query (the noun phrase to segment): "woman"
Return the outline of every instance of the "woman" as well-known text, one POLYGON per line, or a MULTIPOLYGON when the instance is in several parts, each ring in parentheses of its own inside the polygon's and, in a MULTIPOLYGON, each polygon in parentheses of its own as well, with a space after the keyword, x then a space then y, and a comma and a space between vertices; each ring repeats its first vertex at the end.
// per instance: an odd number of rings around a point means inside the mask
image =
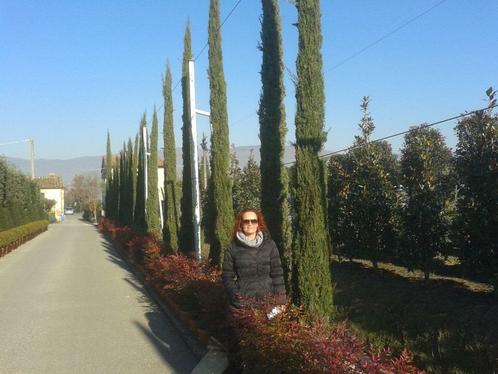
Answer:
POLYGON ((271 239, 262 214, 257 209, 245 209, 238 214, 234 226, 231 246, 226 250, 222 270, 222 279, 232 307, 239 308, 246 305, 249 300, 257 302, 268 296, 274 296, 277 304, 285 304, 286 300, 283 271, 278 250, 274 241, 271 239))

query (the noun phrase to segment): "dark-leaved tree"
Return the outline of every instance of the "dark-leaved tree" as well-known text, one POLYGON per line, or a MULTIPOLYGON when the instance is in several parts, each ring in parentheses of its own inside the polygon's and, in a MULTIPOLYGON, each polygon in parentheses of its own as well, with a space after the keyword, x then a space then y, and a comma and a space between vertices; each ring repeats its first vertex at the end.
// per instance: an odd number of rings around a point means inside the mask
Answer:
POLYGON ((490 109, 477 112, 464 119, 460 120, 456 128, 458 139, 456 150, 456 170, 458 178, 458 194, 457 207, 458 213, 455 227, 456 239, 460 252, 460 259, 468 273, 479 274, 498 283, 498 138, 498 116, 492 112, 491 107, 496 104, 495 93, 491 87, 487 92, 489 99, 490 109))

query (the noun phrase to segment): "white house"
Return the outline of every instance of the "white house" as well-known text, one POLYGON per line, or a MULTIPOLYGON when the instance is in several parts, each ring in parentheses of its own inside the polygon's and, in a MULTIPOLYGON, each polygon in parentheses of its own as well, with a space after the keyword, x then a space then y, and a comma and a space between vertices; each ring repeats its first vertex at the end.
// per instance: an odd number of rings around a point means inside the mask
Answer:
POLYGON ((54 205, 51 209, 51 213, 54 215, 55 219, 59 222, 63 219, 64 205, 64 187, 63 183, 62 178, 53 173, 49 173, 48 177, 39 177, 35 179, 40 189, 40 191, 44 196, 47 199, 56 201, 54 205))

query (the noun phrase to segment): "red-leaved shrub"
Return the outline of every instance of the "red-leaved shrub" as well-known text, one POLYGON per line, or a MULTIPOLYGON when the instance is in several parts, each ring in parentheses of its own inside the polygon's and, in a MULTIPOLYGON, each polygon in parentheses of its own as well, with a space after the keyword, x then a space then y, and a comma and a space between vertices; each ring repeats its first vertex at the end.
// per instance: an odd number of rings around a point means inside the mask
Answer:
POLYGON ((240 353, 246 372, 281 373, 354 373, 419 374, 423 373, 414 366, 409 353, 405 351, 397 358, 393 357, 389 350, 379 351, 365 345, 363 341, 352 333, 344 322, 331 327, 319 320, 308 321, 301 309, 287 305, 286 311, 269 320, 267 316, 268 307, 247 308, 237 311, 234 320, 239 335, 240 353))
POLYGON ((376 373, 395 374, 423 374, 412 363, 410 354, 405 350, 399 357, 394 357, 389 350, 379 351, 369 347, 349 330, 345 322, 336 325, 332 327, 319 320, 310 321, 301 309, 287 305, 286 310, 269 321, 267 313, 275 303, 272 299, 265 300, 256 307, 233 310, 228 318, 227 305, 221 280, 219 268, 183 255, 164 255, 159 241, 152 236, 140 234, 128 227, 122 226, 104 219, 99 224, 99 228, 125 249, 127 257, 144 271, 146 280, 170 305, 180 309, 179 313, 188 313, 194 321, 195 326, 228 343, 236 336, 238 340, 239 350, 246 372, 275 373, 335 373, 370 374, 376 373))

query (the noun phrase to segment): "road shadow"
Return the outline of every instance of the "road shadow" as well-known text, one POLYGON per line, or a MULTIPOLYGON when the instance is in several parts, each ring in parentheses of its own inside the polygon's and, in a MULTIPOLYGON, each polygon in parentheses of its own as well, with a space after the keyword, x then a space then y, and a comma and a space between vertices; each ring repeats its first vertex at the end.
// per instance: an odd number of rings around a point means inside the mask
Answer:
POLYGON ((137 291, 137 302, 142 306, 147 324, 145 325, 139 321, 133 321, 134 326, 149 340, 164 362, 173 368, 175 373, 190 373, 196 365, 197 361, 177 330, 172 324, 164 313, 152 299, 143 285, 134 273, 130 265, 124 259, 121 254, 105 236, 101 234, 102 242, 102 246, 107 256, 107 260, 120 267, 126 272, 127 276, 122 279, 137 291))

